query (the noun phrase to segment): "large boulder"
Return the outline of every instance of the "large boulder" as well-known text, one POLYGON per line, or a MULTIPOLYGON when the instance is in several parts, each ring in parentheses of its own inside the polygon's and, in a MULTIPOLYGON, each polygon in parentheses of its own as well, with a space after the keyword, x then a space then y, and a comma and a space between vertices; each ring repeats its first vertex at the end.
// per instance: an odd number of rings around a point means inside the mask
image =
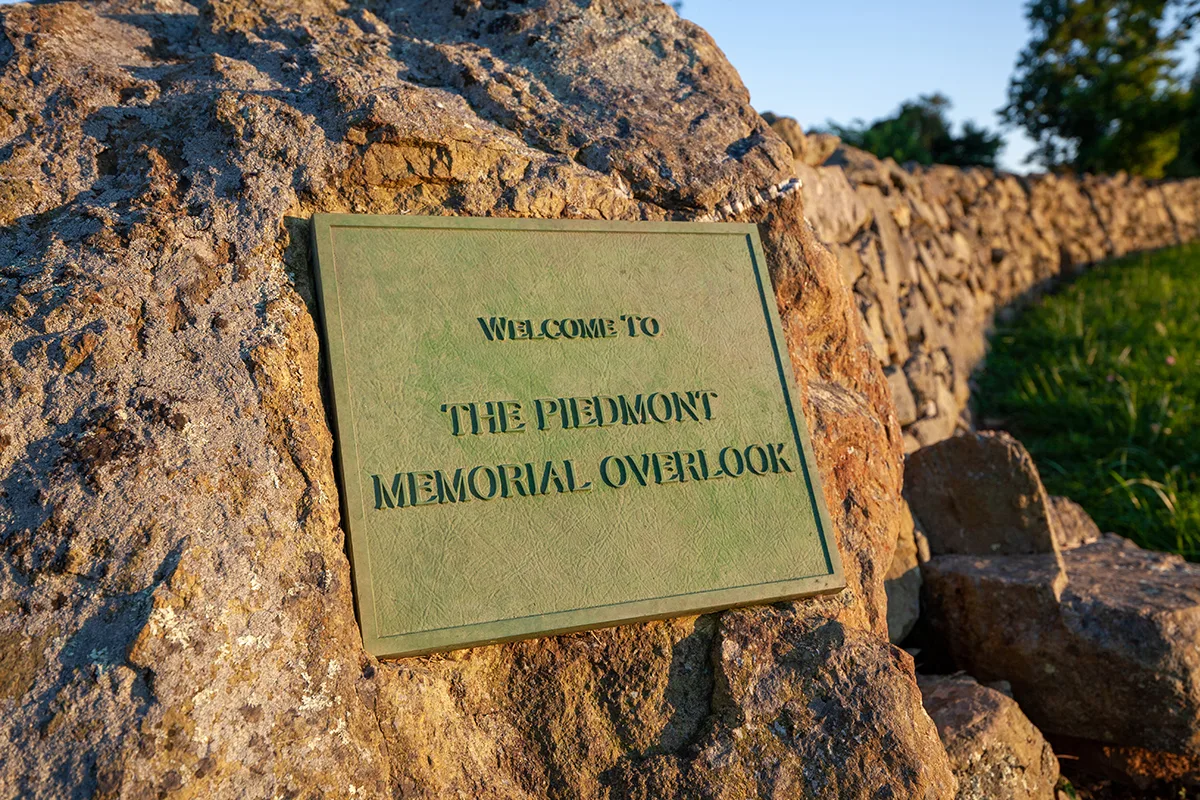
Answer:
POLYGON ((922 565, 925 617, 937 642, 956 667, 982 680, 1008 680, 1022 708, 1043 732, 1092 742, 1091 753, 1137 753, 1137 758, 1110 757, 1110 763, 1169 765, 1165 772, 1200 763, 1200 598, 1200 569, 1175 556, 1145 551, 1118 536, 1101 536, 1086 511, 1066 498, 1049 498, 1024 446, 1006 434, 985 433, 959 437, 919 451, 908 458, 906 492, 930 542, 933 557, 922 565))
POLYGON ((959 674, 948 676, 924 676, 919 679, 925 709, 936 724, 959 785, 957 800, 1054 800, 1060 765, 1050 745, 1024 714, 1014 700, 999 689, 981 685, 970 676, 959 674))
POLYGON ((923 566, 928 619, 956 665, 982 680, 1008 680, 1024 712, 1045 732, 1194 759, 1200 751, 1200 568, 1172 555, 1144 551, 1120 537, 1109 537, 1062 553, 1067 579, 1053 554, 1009 556, 947 555, 933 558, 923 566))
POLYGON ((1005 432, 982 432, 953 437, 914 452, 907 460, 905 474, 905 493, 913 512, 925 531, 933 554, 1009 555, 1057 552, 1056 516, 1031 456, 1017 440, 1005 432))
POLYGON ((763 797, 808 792, 824 796, 949 798, 956 785, 932 724, 921 710, 910 660, 889 646, 883 584, 900 526, 901 441, 884 380, 834 259, 805 224, 787 147, 754 111, 736 73, 706 33, 652 0, 362 3, 315 0, 119 0, 7 6, 0 12, 0 349, 0 712, 0 795, 28 797, 763 797), (305 219, 328 212, 758 221, 849 585, 839 596, 383 663, 363 653, 353 610, 319 364, 305 219))

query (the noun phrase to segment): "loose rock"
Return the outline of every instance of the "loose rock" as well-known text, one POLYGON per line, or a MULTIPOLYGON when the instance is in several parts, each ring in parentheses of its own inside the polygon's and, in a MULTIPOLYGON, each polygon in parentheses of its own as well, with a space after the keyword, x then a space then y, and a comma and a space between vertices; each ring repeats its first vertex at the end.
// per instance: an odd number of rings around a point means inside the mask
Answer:
POLYGON ((950 757, 953 771, 958 781, 958 800, 1054 800, 1060 765, 1050 745, 1024 714, 1013 699, 995 689, 983 686, 970 677, 961 674, 952 676, 922 676, 919 681, 925 709, 933 720, 950 757))
POLYGON ((932 554, 1007 555, 1057 552, 1055 515, 1032 458, 1019 442, 1004 432, 983 432, 955 437, 919 450, 907 459, 905 492, 913 512, 928 537, 932 554))
POLYGON ((1200 752, 1200 651, 1200 568, 1171 555, 1144 551, 1122 538, 1108 535, 1099 541, 1063 552, 1067 580, 1053 554, 1009 556, 948 555, 935 557, 923 566, 928 618, 958 667, 983 680, 1008 680, 1022 708, 1043 732, 1195 758, 1200 752))
POLYGON ((1102 535, 1100 529, 1084 509, 1069 498, 1058 496, 1051 496, 1052 511, 1056 521, 1057 539, 1060 550, 1068 550, 1098 541, 1102 535))

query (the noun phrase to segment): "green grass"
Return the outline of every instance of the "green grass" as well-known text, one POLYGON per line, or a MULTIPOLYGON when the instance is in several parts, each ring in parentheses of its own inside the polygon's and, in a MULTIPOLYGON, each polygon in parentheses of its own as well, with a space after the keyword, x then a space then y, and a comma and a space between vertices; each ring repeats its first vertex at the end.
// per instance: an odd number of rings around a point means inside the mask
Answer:
POLYGON ((1009 324, 997 329, 985 369, 978 375, 980 419, 987 426, 1007 429, 1022 440, 1033 456, 1049 492, 1073 498, 1087 509, 1103 530, 1117 532, 1148 548, 1178 552, 1195 561, 1200 559, 1200 244, 1118 260, 1104 265, 1032 305, 1009 324))

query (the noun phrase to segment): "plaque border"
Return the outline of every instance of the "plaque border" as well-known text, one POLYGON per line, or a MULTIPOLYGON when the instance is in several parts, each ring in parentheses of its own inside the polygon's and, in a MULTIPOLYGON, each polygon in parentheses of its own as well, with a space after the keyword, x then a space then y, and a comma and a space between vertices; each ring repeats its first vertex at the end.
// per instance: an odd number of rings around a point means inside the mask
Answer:
POLYGON ((330 383, 331 422, 335 439, 333 454, 341 504, 341 516, 352 573, 352 590, 365 649, 378 658, 398 658, 651 620, 707 613, 724 609, 836 593, 845 587, 840 556, 833 538, 833 528, 822 493, 807 423, 797 403, 795 378, 790 359, 781 348, 782 326, 769 278, 763 279, 766 262, 755 223, 673 222, 629 222, 483 217, 372 215, 321 212, 312 216, 313 269, 318 307, 324 324, 317 329, 330 383), (337 397, 350 398, 353 392, 347 368, 333 230, 346 227, 479 230, 738 235, 744 236, 797 449, 802 455, 801 466, 827 568, 823 573, 760 583, 447 627, 380 636, 377 631, 372 577, 366 543, 354 539, 354 519, 364 519, 367 511, 352 403, 338 405, 337 397), (351 470, 342 462, 342 449, 355 460, 351 470))

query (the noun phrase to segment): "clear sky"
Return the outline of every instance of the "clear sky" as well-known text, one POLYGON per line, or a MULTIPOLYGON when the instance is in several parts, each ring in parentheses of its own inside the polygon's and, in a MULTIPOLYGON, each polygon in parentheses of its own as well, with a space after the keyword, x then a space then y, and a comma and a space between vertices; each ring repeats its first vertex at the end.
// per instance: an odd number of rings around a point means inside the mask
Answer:
MULTIPOLYGON (((902 100, 941 90, 955 104, 949 115, 956 121, 971 119, 993 130, 1000 125, 995 112, 1005 104, 1008 81, 1018 53, 1028 39, 1023 0, 792 0, 684 0, 681 15, 703 26, 717 42, 749 88, 755 109, 795 117, 805 129, 833 120, 844 123, 860 118, 870 121, 893 112, 902 100)), ((1022 161, 1032 145, 1016 131, 1004 131, 1008 145, 1001 155, 1002 167, 1025 172, 1022 161)))

